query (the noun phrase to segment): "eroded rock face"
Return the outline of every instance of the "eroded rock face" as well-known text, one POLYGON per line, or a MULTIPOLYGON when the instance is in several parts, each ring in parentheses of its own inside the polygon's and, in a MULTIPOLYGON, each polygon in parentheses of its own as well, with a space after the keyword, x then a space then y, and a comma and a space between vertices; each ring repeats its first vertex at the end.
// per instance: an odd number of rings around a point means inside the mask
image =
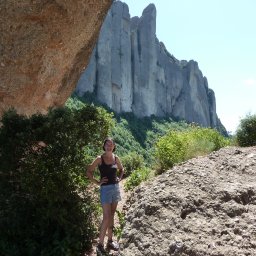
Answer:
POLYGON ((139 256, 143 255, 160 256, 172 255, 191 256, 221 256, 256 255, 256 167, 256 147, 246 148, 238 148, 232 147, 222 149, 207 156, 190 160, 173 169, 136 189, 126 204, 128 209, 126 214, 127 220, 123 236, 124 249, 123 254, 127 256, 132 255, 139 256))
POLYGON ((4 0, 0 2, 0 115, 7 109, 12 106, 16 108, 19 113, 30 114, 37 112, 46 112, 48 107, 62 105, 73 91, 82 70, 86 67, 97 39, 100 28, 107 12, 111 5, 112 0, 54 0, 50 1, 46 0, 4 0))
POLYGON ((116 112, 132 112, 139 117, 149 116, 153 115, 163 117, 171 116, 179 119, 183 119, 189 122, 195 122, 205 127, 213 127, 219 130, 225 130, 222 125, 216 113, 216 105, 215 96, 213 90, 209 89, 207 79, 203 75, 196 61, 180 61, 168 52, 163 43, 158 40, 156 36, 156 19, 157 11, 153 3, 149 5, 144 9, 141 17, 130 17, 128 6, 120 1, 115 1, 108 13, 100 33, 99 39, 95 48, 88 67, 80 78, 76 88, 76 93, 82 97, 88 92, 93 93, 96 100, 108 106, 116 112))

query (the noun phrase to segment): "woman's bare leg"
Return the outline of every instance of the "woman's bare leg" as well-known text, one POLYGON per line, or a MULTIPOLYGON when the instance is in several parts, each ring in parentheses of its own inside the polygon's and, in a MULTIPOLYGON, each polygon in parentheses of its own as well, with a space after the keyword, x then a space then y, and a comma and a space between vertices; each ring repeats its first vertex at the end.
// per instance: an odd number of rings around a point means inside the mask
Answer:
POLYGON ((118 202, 114 202, 116 203, 111 203, 111 209, 110 207, 111 213, 108 229, 108 240, 110 240, 111 242, 113 235, 114 219, 115 212, 118 204, 118 202))
POLYGON ((111 204, 104 204, 102 205, 103 211, 103 218, 102 223, 100 228, 99 243, 103 245, 104 245, 104 238, 106 234, 106 232, 111 222, 112 215, 111 212, 111 204))

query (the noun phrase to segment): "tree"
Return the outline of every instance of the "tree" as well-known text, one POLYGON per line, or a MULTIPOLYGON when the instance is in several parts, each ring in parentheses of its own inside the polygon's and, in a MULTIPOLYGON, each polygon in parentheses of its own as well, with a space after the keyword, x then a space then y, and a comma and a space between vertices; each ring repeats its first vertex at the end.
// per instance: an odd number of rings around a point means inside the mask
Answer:
POLYGON ((236 133, 236 137, 238 145, 243 147, 250 146, 255 146, 256 144, 256 115, 252 115, 248 114, 245 118, 241 119, 238 129, 236 133))
POLYGON ((112 123, 111 116, 102 109, 89 106, 81 106, 75 109, 66 107, 52 110, 46 115, 37 114, 30 117, 21 116, 12 110, 5 113, 2 119, 2 125, 0 129, 0 227, 1 231, 0 238, 0 251, 4 255, 78 255, 85 249, 90 248, 95 234, 94 217, 96 210, 96 206, 87 187, 87 182, 84 176, 86 166, 94 149, 101 145, 103 140, 108 134, 112 123))

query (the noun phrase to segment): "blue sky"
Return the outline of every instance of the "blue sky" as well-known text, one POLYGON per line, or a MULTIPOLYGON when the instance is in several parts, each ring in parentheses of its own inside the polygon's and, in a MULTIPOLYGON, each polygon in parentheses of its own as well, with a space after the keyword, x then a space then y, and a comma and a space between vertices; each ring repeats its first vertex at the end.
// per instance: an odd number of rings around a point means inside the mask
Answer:
POLYGON ((256 9, 256 0, 144 0, 122 0, 128 4, 131 16, 141 16, 143 9, 151 3, 155 4, 157 10, 156 33, 158 39, 164 43, 168 51, 180 60, 188 60, 192 59, 198 62, 203 75, 207 77, 209 88, 214 90, 216 99, 217 113, 227 130, 233 133, 235 132, 241 118, 245 117, 248 113, 256 114, 256 31, 256 17, 255 13, 256 9))

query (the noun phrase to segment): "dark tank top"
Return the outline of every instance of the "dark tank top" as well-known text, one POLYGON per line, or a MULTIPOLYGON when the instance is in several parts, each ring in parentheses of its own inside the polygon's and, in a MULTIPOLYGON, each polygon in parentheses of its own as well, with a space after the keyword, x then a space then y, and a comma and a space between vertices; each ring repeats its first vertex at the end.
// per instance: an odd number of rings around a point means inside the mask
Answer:
POLYGON ((114 163, 110 164, 106 164, 104 161, 103 156, 101 156, 101 161, 102 161, 99 167, 101 178, 106 177, 108 178, 108 182, 101 185, 102 186, 113 184, 116 184, 117 182, 117 171, 116 156, 114 163))

